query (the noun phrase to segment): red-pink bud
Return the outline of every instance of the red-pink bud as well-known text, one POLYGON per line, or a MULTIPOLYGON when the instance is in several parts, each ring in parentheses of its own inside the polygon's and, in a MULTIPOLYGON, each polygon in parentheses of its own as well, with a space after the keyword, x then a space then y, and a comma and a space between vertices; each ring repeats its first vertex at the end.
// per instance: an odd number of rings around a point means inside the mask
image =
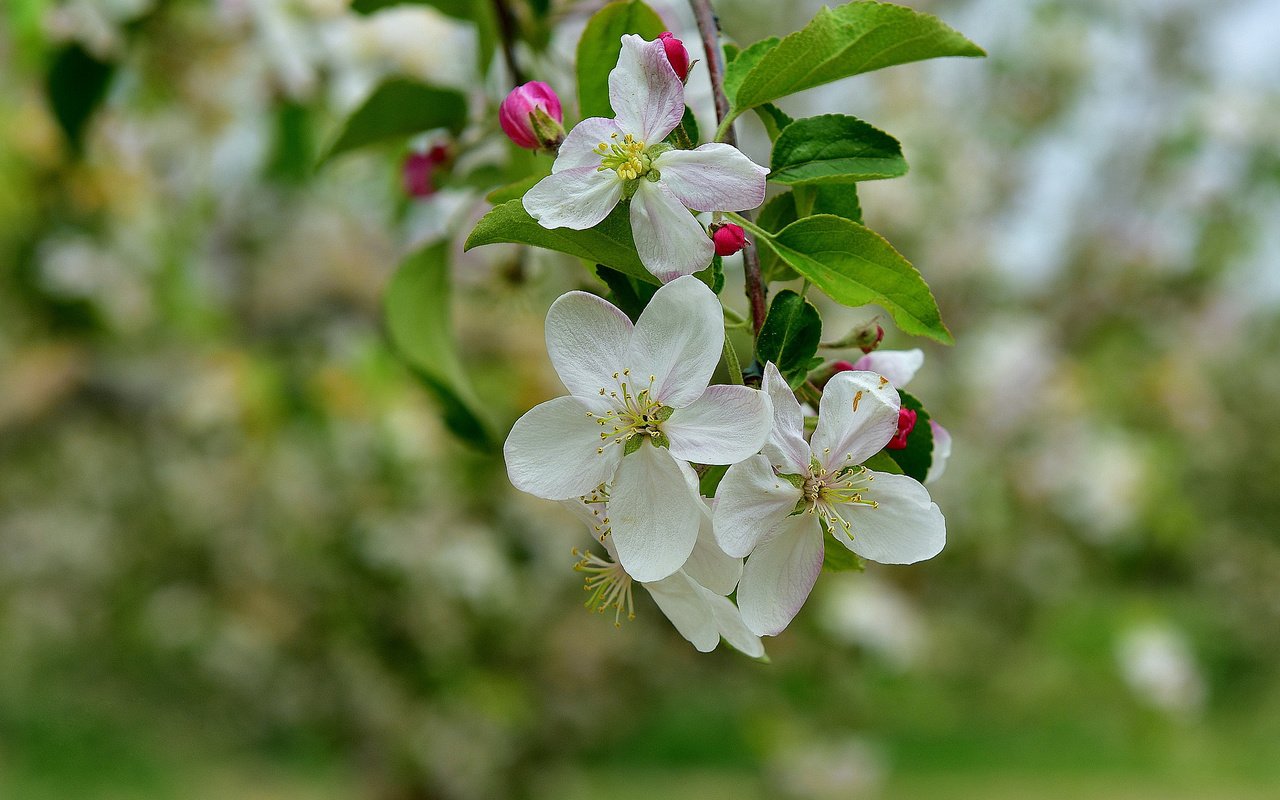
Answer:
POLYGON ((404 190, 411 197, 423 198, 431 196, 436 190, 434 174, 438 167, 449 159, 449 149, 442 145, 436 145, 426 152, 414 152, 407 155, 404 161, 402 174, 404 190))
POLYGON ((918 414, 915 410, 907 408, 900 408, 896 435, 885 445, 886 449, 898 450, 905 449, 907 445, 907 440, 917 421, 918 414))
POLYGON ((689 68, 689 56, 687 50, 680 39, 676 38, 670 31, 660 33, 659 38, 662 42, 668 59, 672 66, 677 77, 683 82, 687 80, 689 68))
POLYGON ((742 226, 730 223, 714 226, 712 237, 716 254, 723 257, 735 254, 742 249, 746 241, 746 236, 742 226))
POLYGON ((555 149, 563 138, 563 115, 560 100, 552 88, 544 82, 534 81, 515 87, 500 104, 499 119, 502 129, 513 142, 523 148, 534 150, 541 148, 555 149))
POLYGON ((856 366, 850 362, 842 360, 833 363, 832 368, 833 374, 845 371, 852 371, 856 369, 856 366))
POLYGON ((868 354, 874 351, 882 341, 884 337, 884 330, 878 323, 875 327, 874 336, 866 335, 865 340, 858 345, 864 354, 868 354))

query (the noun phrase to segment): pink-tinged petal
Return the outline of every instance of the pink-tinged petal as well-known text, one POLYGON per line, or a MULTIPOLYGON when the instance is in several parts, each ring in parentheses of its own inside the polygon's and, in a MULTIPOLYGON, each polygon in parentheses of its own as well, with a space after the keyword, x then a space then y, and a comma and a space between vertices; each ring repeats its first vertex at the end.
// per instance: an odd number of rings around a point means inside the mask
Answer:
POLYGON ((810 442, 812 453, 827 469, 833 471, 842 467, 859 464, 882 449, 893 437, 897 431, 900 401, 897 391, 888 380, 875 373, 859 371, 847 371, 834 375, 824 388, 819 410, 819 420, 810 442))
POLYGON ((637 451, 622 458, 611 488, 608 506, 611 534, 621 565, 633 579, 643 582, 656 581, 671 575, 687 561, 694 548, 701 520, 701 500, 691 491, 680 468, 669 452, 645 441, 637 451))
POLYGON ((752 658, 761 658, 766 654, 761 639, 748 629, 738 608, 725 597, 715 595, 703 588, 702 593, 713 613, 720 635, 735 649, 752 658))
POLYGON ((598 453, 600 446, 599 427, 587 412, 601 410, 578 397, 559 397, 535 406, 516 421, 504 445, 504 455, 510 480, 517 489, 549 500, 562 500, 581 496, 611 479, 618 464, 621 448, 609 447, 598 453))
POLYGON ((569 169, 589 166, 597 169, 601 164, 602 156, 596 149, 599 144, 612 142, 611 136, 615 135, 622 136, 613 120, 602 118, 589 118, 581 121, 571 130, 560 147, 552 169, 553 174, 569 169))
POLYGON ((586 230, 601 222, 618 203, 622 195, 622 183, 613 171, 600 172, 594 167, 585 166, 566 169, 544 178, 525 193, 522 200, 525 210, 544 228, 568 228, 576 230, 586 230))
POLYGON ((931 464, 925 479, 925 483, 931 483, 941 478, 945 471, 951 452, 952 442, 950 433, 941 425, 931 419, 930 423, 933 435, 933 450, 931 464))
POLYGON ((841 506, 839 510, 852 527, 849 533, 837 525, 832 528, 833 537, 863 558, 885 564, 910 564, 931 558, 941 552, 946 542, 945 520, 938 506, 932 502, 927 490, 918 482, 908 476, 871 472, 872 481, 863 498, 876 501, 877 506, 849 505, 841 506))
POLYGON ((924 362, 924 353, 919 348, 905 351, 875 351, 859 358, 853 365, 854 370, 875 372, 885 377, 897 388, 904 388, 916 374, 924 362))
POLYGON ((791 388, 773 363, 769 362, 765 366, 763 388, 769 395, 773 409, 773 427, 763 453, 780 473, 803 474, 808 471, 811 459, 809 445, 803 437, 803 411, 791 388))
POLYGON ((621 370, 631 338, 632 324, 624 313, 602 298, 585 292, 575 291, 564 294, 553 303, 548 312, 545 330, 547 350, 552 363, 562 381, 571 394, 589 398, 598 398, 600 388, 616 389, 618 383, 611 375, 621 370))
POLYGON ((699 529, 697 540, 693 551, 683 567, 683 571, 696 582, 719 595, 727 595, 734 590, 742 571, 742 560, 725 554, 716 542, 713 530, 712 515, 703 503, 704 511, 699 529))
POLYGON ((709 652, 715 649, 721 639, 713 610, 707 600, 707 591, 689 578, 684 572, 680 571, 662 580, 643 584, 657 605, 681 635, 694 645, 699 652, 709 652))
POLYGON ((798 612, 811 592, 822 566, 824 551, 822 530, 816 516, 803 514, 793 518, 772 537, 759 545, 747 560, 737 594, 738 603, 746 626, 757 635, 776 635, 785 629, 798 612))
POLYGON ((784 525, 802 497, 802 490, 783 478, 776 476, 767 458, 761 455, 749 458, 730 467, 719 484, 713 517, 715 538, 722 550, 733 557, 746 557, 768 536, 784 525))
POLYGON ((663 425, 663 431, 669 438, 671 452, 675 457, 696 463, 720 465, 733 464, 759 452, 767 440, 772 426, 772 411, 769 397, 763 392, 745 386, 725 385, 712 385, 693 403, 675 411, 663 425))
POLYGON ((680 123, 684 110, 684 87, 667 57, 663 43, 659 40, 648 42, 637 35, 630 34, 622 36, 622 47, 617 65, 609 74, 609 96, 618 127, 648 145, 659 143, 680 123))
POLYGON ((647 269, 664 283, 707 268, 714 254, 714 245, 701 224, 662 183, 641 179, 630 205, 630 218, 634 240, 641 261, 647 269))
POLYGON ((753 162, 733 146, 721 143, 709 143, 692 150, 672 150, 662 153, 653 164, 661 173, 661 180, 686 207, 701 211, 742 211, 756 208, 764 201, 768 169, 753 162))
POLYGON ((719 301, 711 290, 696 277, 682 277, 658 289, 636 323, 626 361, 637 389, 650 388, 650 396, 668 407, 679 408, 689 405, 702 396, 719 361, 723 346, 723 315, 719 301))

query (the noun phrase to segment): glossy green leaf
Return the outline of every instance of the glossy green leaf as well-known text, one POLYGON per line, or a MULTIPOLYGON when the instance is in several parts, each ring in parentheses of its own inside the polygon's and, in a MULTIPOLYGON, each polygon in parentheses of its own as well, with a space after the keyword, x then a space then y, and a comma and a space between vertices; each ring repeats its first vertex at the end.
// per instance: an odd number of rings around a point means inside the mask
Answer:
POLYGON ((657 14, 640 0, 620 0, 606 5, 590 18, 578 43, 576 61, 580 113, 582 117, 613 117, 608 90, 608 75, 616 66, 621 48, 621 37, 625 34, 637 34, 648 40, 655 39, 668 28, 657 14))
POLYGON ((742 83, 767 54, 779 44, 781 40, 776 36, 755 42, 744 50, 734 52, 732 60, 728 58, 730 51, 726 48, 726 63, 723 87, 726 95, 732 103, 742 83))
POLYGON ((857 118, 841 115, 824 115, 794 121, 781 132, 774 145, 769 180, 778 183, 796 185, 823 183, 851 183, 859 181, 897 177, 906 173, 908 168, 899 143, 893 137, 857 118))
POLYGON ((754 63, 740 62, 758 43, 735 59, 732 102, 736 110, 744 110, 810 88, 843 78, 893 65, 946 56, 984 56, 982 49, 934 17, 902 6, 873 2, 854 2, 832 9, 822 8, 806 27, 787 36, 773 46, 762 48, 754 63))
POLYGON ((863 466, 876 471, 892 474, 903 474, 901 467, 893 459, 886 450, 882 450, 863 462, 863 466))
POLYGON ((828 572, 865 571, 865 561, 832 536, 824 523, 823 527, 824 551, 823 570, 828 572))
POLYGON ((642 281, 604 265, 597 264, 595 269, 598 276, 609 288, 607 299, 626 314, 635 323, 659 287, 655 284, 642 281))
POLYGON ((458 436, 477 446, 492 447, 493 442, 488 425, 478 411, 480 405, 462 368, 450 322, 450 284, 447 241, 427 247, 408 257, 400 266, 388 285, 384 300, 385 325, 388 335, 398 354, 442 405, 446 424, 458 436))
POLYGON ((821 318, 816 307, 806 299, 794 291, 788 289, 777 293, 774 297, 756 343, 756 357, 762 363, 772 361, 792 386, 803 382, 813 365, 813 361, 821 336, 821 318))
POLYGON ((771 142, 776 142, 781 133, 795 120, 776 106, 770 103, 755 106, 754 110, 764 126, 771 142))
POLYGON ((520 199, 514 199, 495 207, 479 221, 466 240, 465 249, 501 242, 531 245, 561 252, 611 267, 646 282, 657 284, 657 280, 640 262, 632 237, 628 209, 622 203, 600 224, 591 229, 581 231, 564 228, 548 229, 541 226, 525 210, 520 199))
POLYGON ((930 416, 918 399, 905 391, 899 390, 902 408, 914 409, 917 413, 916 424, 907 438, 907 445, 904 449, 893 450, 887 449, 883 451, 901 468, 901 472, 923 483, 931 465, 933 449, 933 436, 930 416))
MULTIPOLYGON (((794 187, 791 191, 774 196, 763 206, 756 223, 770 233, 777 233, 800 217, 816 214, 831 214, 861 223, 861 210, 855 184, 814 184, 794 187)), ((762 272, 766 282, 794 280, 799 275, 771 249, 763 247, 758 249, 762 272)))
POLYGON ((953 344, 953 338, 943 323, 934 297, 918 271, 879 235, 859 224, 837 216, 824 214, 803 218, 789 225, 777 234, 771 234, 749 222, 747 226, 760 244, 770 248, 798 273, 837 302, 854 307, 874 303, 885 309, 903 332, 929 337, 946 344, 953 344))
POLYGON ((466 98, 457 91, 438 88, 402 78, 394 78, 379 85, 346 122, 341 132, 328 149, 324 160, 363 146, 388 139, 403 137, 438 128, 446 128, 456 134, 461 131, 467 120, 466 98))

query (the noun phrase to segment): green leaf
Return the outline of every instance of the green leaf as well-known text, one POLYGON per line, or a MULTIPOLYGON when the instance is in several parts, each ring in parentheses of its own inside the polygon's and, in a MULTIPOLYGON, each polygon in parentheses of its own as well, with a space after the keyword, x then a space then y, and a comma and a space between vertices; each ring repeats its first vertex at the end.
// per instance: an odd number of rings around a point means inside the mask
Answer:
POLYGON ((774 235, 747 221, 744 226, 757 236, 758 243, 770 248, 798 273, 839 303, 854 307, 875 303, 884 308, 903 332, 929 337, 947 345, 955 341, 942 321, 935 299, 918 271, 879 235, 859 224, 837 216, 822 214, 799 219, 774 235))
POLYGON ((703 282, 717 295, 722 291, 725 284, 725 280, 722 257, 718 255, 714 255, 709 266, 702 270, 692 274, 703 282))
POLYGON ((693 149, 697 147, 699 139, 699 131, 696 119, 691 109, 686 105, 680 124, 667 136, 666 141, 679 149, 693 149))
POLYGON ((641 0, 621 0, 604 6, 590 18, 578 43, 576 62, 580 112, 582 117, 613 117, 608 90, 608 76, 617 63, 621 49, 621 37, 625 34, 637 34, 650 41, 668 29, 660 17, 641 0))
POLYGON ((902 407, 917 411, 916 424, 907 438, 907 446, 902 450, 883 450, 901 469, 902 473, 922 482, 927 475, 932 462, 933 444, 932 427, 929 422, 930 416, 918 399, 905 391, 899 390, 902 407))
POLYGON ((821 183, 850 183, 859 181, 897 177, 906 173, 908 168, 897 139, 855 117, 840 115, 824 115, 795 121, 786 127, 777 138, 772 154, 769 180, 778 183, 797 185, 821 183))
POLYGON ((596 273, 610 289, 607 299, 626 314, 635 323, 659 287, 652 283, 644 282, 604 265, 596 264, 596 273))
POLYGON ((772 104, 762 104, 754 109, 764 126, 771 142, 777 142, 779 135, 795 120, 776 106, 772 104))
POLYGON ((586 259, 592 262, 608 266, 648 283, 658 284, 658 280, 640 262, 632 237, 628 209, 622 203, 603 221, 593 228, 581 231, 564 228, 548 229, 541 226, 525 211, 521 200, 515 199, 495 207, 479 221, 468 237, 464 246, 466 250, 483 245, 503 242, 538 246, 586 259))
POLYGON ((865 562, 832 535, 824 522, 823 527, 824 551, 823 570, 828 572, 865 571, 865 562))
POLYGON ((759 54, 754 62, 737 67, 743 56, 735 60, 734 91, 730 97, 735 108, 740 111, 810 88, 843 78, 898 64, 945 56, 984 56, 983 50, 936 18, 905 7, 875 2, 854 2, 832 9, 823 8, 805 28, 789 35, 759 54))
POLYGON ((112 77, 115 71, 115 65, 98 59, 78 44, 74 43, 62 47, 54 58, 46 79, 46 89, 50 107, 73 152, 79 153, 89 120, 105 98, 112 77))
POLYGON ((782 41, 777 37, 771 37, 754 43, 745 49, 736 53, 733 58, 728 59, 730 49, 726 48, 726 64, 723 85, 726 96, 732 102, 744 80, 770 51, 776 47, 782 41))
POLYGON ((484 197, 489 203, 500 205, 512 200, 519 200, 530 189, 546 176, 545 170, 492 190, 484 197))
POLYGON ((361 14, 370 14, 387 7, 407 4, 432 6, 447 15, 458 19, 469 20, 473 19, 473 11, 472 6, 476 4, 474 0, 352 0, 350 7, 351 11, 361 14))
POLYGON ((699 486, 700 494, 705 497, 714 497, 720 483, 728 468, 728 465, 712 465, 707 467, 700 477, 699 486))
POLYGON ((404 78, 393 78, 378 86, 346 122, 342 131, 329 148, 322 161, 326 161, 344 152, 383 140, 410 135, 437 128, 446 128, 455 134, 461 131, 467 120, 466 98, 457 91, 437 88, 404 78))
POLYGON ((494 447, 488 424, 477 411, 480 405, 465 375, 456 348, 450 322, 450 286, 447 241, 429 246, 408 257, 400 266, 388 285, 384 300, 385 323, 388 336, 399 355, 442 405, 446 424, 459 437, 480 447, 494 447))
MULTIPOLYGON (((832 214, 861 224, 861 212, 855 184, 814 184, 794 187, 791 191, 777 195, 769 200, 759 214, 757 224, 770 233, 777 233, 803 215, 832 214)), ((795 280, 799 275, 773 251, 766 247, 757 249, 765 282, 795 280)))
MULTIPOLYGON (((771 233, 776 233, 797 220, 795 198, 792 192, 785 192, 770 199, 761 209, 756 222, 762 228, 771 233)), ((762 276, 766 284, 775 281, 788 281, 798 278, 798 274, 772 250, 767 247, 758 247, 757 252, 761 266, 762 276)))
POLYGON ((863 466, 876 471, 892 474, 903 474, 901 467, 893 459, 886 450, 882 450, 869 458, 863 462, 863 466))
POLYGON ((762 364, 771 360, 792 386, 802 383, 807 376, 821 337, 821 319, 817 308, 798 293, 788 289, 776 293, 756 341, 756 357, 762 364))
POLYGON ((796 186, 792 190, 799 216, 808 216, 816 214, 831 214, 862 224, 862 214, 858 197, 856 184, 812 184, 796 186))

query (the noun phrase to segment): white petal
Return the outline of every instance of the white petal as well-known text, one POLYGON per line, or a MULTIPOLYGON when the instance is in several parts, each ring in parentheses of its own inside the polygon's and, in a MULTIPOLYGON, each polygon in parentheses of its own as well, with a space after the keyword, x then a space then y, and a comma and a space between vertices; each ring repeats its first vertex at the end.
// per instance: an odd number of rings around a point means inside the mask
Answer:
POLYGON ((663 183, 641 179, 630 205, 630 218, 634 241, 641 261, 647 269, 664 283, 706 268, 714 255, 714 245, 702 226, 663 183))
POLYGON ((675 411, 663 425, 663 431, 669 438, 671 452, 675 457, 701 464, 733 464, 759 452, 767 440, 772 426, 772 410, 768 395, 761 391, 744 386, 732 385, 711 385, 694 403, 675 411))
POLYGON ((542 227, 550 229, 565 227, 576 230, 588 229, 601 222, 618 203, 622 194, 622 183, 614 171, 598 171, 595 167, 583 166, 570 168, 545 177, 526 192, 522 199, 523 207, 542 227))
POLYGON ((705 506, 694 549, 683 569, 695 582, 720 595, 729 595, 734 589, 742 572, 742 559, 726 555, 716 542, 713 531, 712 515, 705 506))
POLYGON ((686 207, 702 211, 742 211, 756 208, 764 201, 768 168, 755 164, 735 147, 721 143, 709 143, 692 150, 672 150, 662 153, 654 164, 661 174, 661 180, 686 207))
POLYGON ((938 480, 944 474, 951 451, 952 442, 950 433, 941 425, 931 419, 930 423, 933 435, 933 450, 931 464, 925 479, 926 484, 938 480))
POLYGON ((711 609, 720 635, 734 648, 752 658, 761 658, 766 654, 760 638, 748 629, 738 608, 726 598, 714 595, 703 589, 704 598, 711 609))
POLYGON ((569 132, 559 149, 552 168, 552 174, 569 169, 589 166, 597 169, 601 164, 601 155, 596 149, 599 144, 612 142, 611 135, 621 135, 614 120, 596 117, 583 119, 569 132))
POLYGON ((872 472, 873 482, 864 497, 876 501, 877 507, 845 505, 840 507, 841 514, 851 523, 851 535, 837 525, 831 529, 834 537, 862 558, 886 564, 909 564, 932 558, 944 548, 946 536, 945 523, 942 513, 921 484, 908 476, 872 472))
POLYGON ((638 35, 630 34, 622 36, 622 46, 617 65, 608 75, 610 102, 616 116, 616 124, 625 133, 629 133, 648 145, 656 144, 663 139, 680 123, 684 110, 684 87, 670 63, 661 40, 647 42, 638 35))
POLYGON ((504 445, 504 455, 510 480, 517 489, 546 499, 559 500, 581 496, 611 479, 617 466, 621 447, 607 447, 600 454, 599 426, 587 413, 599 410, 577 397, 559 397, 535 406, 516 421, 504 445))
POLYGON ((820 405, 818 422, 810 443, 813 453, 828 470, 860 463, 882 449, 896 433, 900 401, 898 394, 892 384, 874 372, 846 371, 832 376, 824 389, 820 405))
POLYGON ((680 408, 691 404, 704 393, 721 355, 724 337, 723 316, 720 304, 714 293, 696 277, 683 277, 665 285, 656 292, 636 323, 626 361, 638 386, 648 386, 649 375, 654 377, 651 396, 668 407, 680 408))
POLYGON ((562 382, 571 394, 589 398, 598 397, 600 388, 616 389, 618 382, 611 375, 621 370, 631 338, 632 324, 624 313, 600 297, 574 290, 559 297, 548 310, 545 330, 547 351, 553 365, 562 382))
POLYGON ((776 635, 784 629, 800 610, 815 584, 823 562, 823 536, 817 517, 804 513, 795 517, 775 535, 757 547, 745 564, 737 595, 738 603, 746 626, 756 635, 776 635))
POLYGON ((611 535, 623 568, 636 580, 644 582, 660 580, 672 574, 686 562, 694 548, 701 519, 701 500, 692 492, 675 460, 666 449, 654 446, 646 441, 636 452, 622 458, 612 485, 608 504, 611 535))
POLYGON ((784 523, 802 497, 801 489, 776 476, 767 458, 761 455, 749 458, 730 467, 722 479, 717 490, 717 500, 713 514, 715 536, 720 547, 728 554, 737 557, 747 556, 766 537, 784 523))
POLYGON ((700 587, 682 571, 662 580, 643 584, 658 606, 681 635, 693 644, 699 652, 709 652, 715 649, 721 638, 713 610, 700 587))
POLYGON ((811 459, 809 446, 803 436, 803 411, 793 392, 774 364, 770 362, 765 365, 763 388, 769 395, 773 409, 773 428, 763 452, 780 472, 791 474, 803 474, 809 469, 811 459))
POLYGON ((854 364, 854 370, 876 372, 888 379, 897 388, 905 387, 924 363, 924 353, 919 348, 905 351, 875 351, 859 358, 854 364))

